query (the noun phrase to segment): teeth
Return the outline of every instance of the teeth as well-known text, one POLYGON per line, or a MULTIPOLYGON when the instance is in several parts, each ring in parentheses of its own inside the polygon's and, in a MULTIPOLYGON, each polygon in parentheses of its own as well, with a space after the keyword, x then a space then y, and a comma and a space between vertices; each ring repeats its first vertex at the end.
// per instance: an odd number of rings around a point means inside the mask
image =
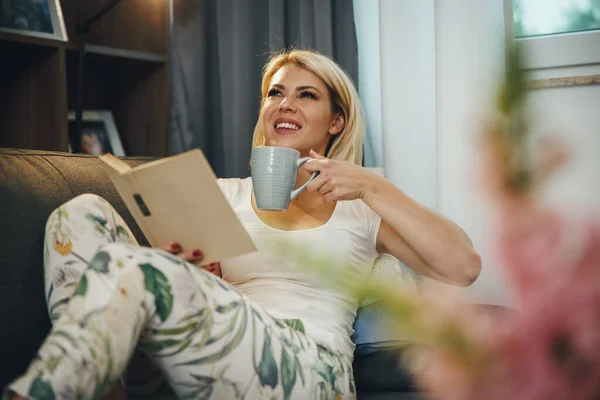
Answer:
POLYGON ((281 129, 281 128, 297 130, 301 128, 300 127, 294 124, 290 123, 278 123, 276 126, 277 129, 281 129))

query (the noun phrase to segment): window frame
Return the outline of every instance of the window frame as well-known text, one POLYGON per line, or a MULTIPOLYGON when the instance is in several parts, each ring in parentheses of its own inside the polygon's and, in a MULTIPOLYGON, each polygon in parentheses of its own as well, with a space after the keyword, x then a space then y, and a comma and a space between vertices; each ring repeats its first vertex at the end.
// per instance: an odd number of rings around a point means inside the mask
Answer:
POLYGON ((600 30, 587 31, 518 38, 514 37, 513 9, 512 0, 504 0, 506 35, 506 40, 515 41, 521 45, 524 52, 527 56, 524 62, 524 69, 558 68, 579 65, 600 64, 600 30))

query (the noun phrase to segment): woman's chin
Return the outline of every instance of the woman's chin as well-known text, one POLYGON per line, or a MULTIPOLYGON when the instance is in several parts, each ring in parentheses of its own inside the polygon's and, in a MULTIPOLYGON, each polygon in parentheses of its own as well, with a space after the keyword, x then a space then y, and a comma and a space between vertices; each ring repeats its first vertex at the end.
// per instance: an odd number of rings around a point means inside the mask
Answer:
POLYGON ((301 146, 298 146, 298 144, 291 141, 285 140, 269 140, 271 141, 267 141, 265 145, 268 146, 272 146, 289 148, 301 151, 301 146))

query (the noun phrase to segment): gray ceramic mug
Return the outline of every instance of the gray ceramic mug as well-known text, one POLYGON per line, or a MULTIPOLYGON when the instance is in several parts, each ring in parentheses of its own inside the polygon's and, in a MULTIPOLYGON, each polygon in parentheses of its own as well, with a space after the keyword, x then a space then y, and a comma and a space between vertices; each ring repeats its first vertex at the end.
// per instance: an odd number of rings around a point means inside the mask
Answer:
POLYGON ((262 210, 271 211, 282 211, 287 209, 291 200, 295 199, 318 174, 318 172, 313 173, 309 180, 296 190, 294 190, 297 178, 298 169, 306 162, 312 159, 311 157, 300 158, 300 152, 294 149, 282 147, 267 146, 253 148, 251 158, 251 172, 254 195, 257 207, 262 210))

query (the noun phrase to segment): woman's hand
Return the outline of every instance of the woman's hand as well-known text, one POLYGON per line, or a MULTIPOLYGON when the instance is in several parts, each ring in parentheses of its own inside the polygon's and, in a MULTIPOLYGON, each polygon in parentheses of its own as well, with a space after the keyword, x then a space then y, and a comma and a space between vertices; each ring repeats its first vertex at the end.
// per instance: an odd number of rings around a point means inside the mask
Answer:
POLYGON ((333 160, 328 159, 312 150, 311 149, 310 156, 316 159, 305 163, 303 167, 307 172, 312 173, 316 171, 321 173, 307 186, 307 190, 312 192, 318 191, 327 202, 345 200, 363 199, 373 182, 377 181, 380 177, 364 168, 347 161, 333 160))
POLYGON ((222 278, 222 275, 220 265, 218 262, 206 265, 201 265, 201 261, 203 260, 204 256, 200 249, 184 250, 179 243, 173 242, 160 246, 160 249, 177 256, 187 262, 197 265, 206 270, 222 278))

